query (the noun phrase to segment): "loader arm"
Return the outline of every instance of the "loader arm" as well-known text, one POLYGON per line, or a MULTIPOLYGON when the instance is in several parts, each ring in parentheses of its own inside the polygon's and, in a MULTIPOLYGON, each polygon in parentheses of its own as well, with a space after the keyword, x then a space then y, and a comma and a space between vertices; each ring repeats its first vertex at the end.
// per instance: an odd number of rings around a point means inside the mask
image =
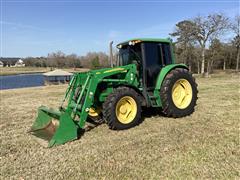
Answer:
POLYGON ((78 126, 83 129, 88 115, 88 113, 94 102, 94 96, 98 86, 100 82, 106 82, 118 84, 130 84, 136 86, 139 84, 136 77, 136 65, 132 64, 130 65, 114 68, 110 68, 102 70, 97 70, 88 72, 85 79, 85 83, 79 81, 83 79, 82 77, 81 79, 81 73, 75 74, 73 78, 74 80, 72 81, 76 84, 69 84, 69 89, 72 89, 68 91, 67 90, 65 97, 69 97, 68 101, 68 105, 65 112, 69 112, 73 118, 74 122, 77 115, 79 117, 78 126), (75 101, 73 97, 76 90, 76 88, 80 88, 81 90, 78 97, 76 101, 75 101), (111 78, 112 76, 118 74, 124 74, 123 78, 121 79, 117 79, 111 78))

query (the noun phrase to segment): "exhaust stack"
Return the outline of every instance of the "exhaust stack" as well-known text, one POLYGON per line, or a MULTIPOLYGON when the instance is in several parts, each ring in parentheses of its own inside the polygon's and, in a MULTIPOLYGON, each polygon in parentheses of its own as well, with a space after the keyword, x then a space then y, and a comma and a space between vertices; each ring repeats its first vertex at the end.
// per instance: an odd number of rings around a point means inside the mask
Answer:
POLYGON ((109 56, 110 62, 110 66, 113 67, 113 55, 112 48, 113 42, 112 40, 109 44, 109 51, 110 49, 109 53, 110 52, 109 56))

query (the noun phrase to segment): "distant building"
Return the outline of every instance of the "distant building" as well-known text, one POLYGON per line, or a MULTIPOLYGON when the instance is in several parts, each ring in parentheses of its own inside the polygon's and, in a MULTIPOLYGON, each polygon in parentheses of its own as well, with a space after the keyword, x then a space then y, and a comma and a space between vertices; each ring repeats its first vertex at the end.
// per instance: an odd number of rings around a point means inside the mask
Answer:
POLYGON ((64 71, 60 69, 56 69, 56 70, 48 72, 43 74, 44 76, 44 81, 46 85, 48 84, 52 84, 67 83, 70 81, 71 77, 73 74, 66 71, 64 71))
POLYGON ((17 67, 25 67, 25 65, 22 59, 19 59, 15 64, 14 66, 17 67))
POLYGON ((0 62, 0 67, 3 67, 4 65, 4 64, 1 60, 0 62))
POLYGON ((0 57, 0 61, 3 62, 3 66, 6 67, 4 66, 9 67, 15 67, 15 65, 17 62, 18 61, 22 58, 18 57, 14 58, 10 57, 0 57))

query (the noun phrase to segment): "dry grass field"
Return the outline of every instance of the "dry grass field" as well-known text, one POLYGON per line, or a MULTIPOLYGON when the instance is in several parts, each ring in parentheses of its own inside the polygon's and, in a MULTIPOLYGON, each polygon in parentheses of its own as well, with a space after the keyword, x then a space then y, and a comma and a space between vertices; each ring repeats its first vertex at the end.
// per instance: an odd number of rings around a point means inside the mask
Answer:
POLYGON ((195 113, 190 116, 178 119, 166 118, 156 113, 152 115, 148 112, 144 112, 145 119, 142 124, 134 128, 127 130, 118 132, 109 130, 105 124, 99 126, 87 132, 78 140, 63 145, 48 149, 39 145, 27 131, 35 119, 38 106, 45 105, 52 107, 58 106, 64 93, 66 86, 62 85, 58 86, 53 86, 0 91, 1 104, 0 125, 0 179, 167 179, 239 179, 240 163, 239 131, 240 125, 240 80, 239 75, 217 75, 210 78, 197 78, 197 82, 199 86, 199 98, 195 113))

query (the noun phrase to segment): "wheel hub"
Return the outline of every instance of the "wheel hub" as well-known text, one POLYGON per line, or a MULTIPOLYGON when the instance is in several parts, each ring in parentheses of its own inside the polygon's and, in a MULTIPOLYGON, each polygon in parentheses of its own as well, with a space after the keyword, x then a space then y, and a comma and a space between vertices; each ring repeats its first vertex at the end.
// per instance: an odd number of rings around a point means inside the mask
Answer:
POLYGON ((133 121, 136 116, 137 112, 137 105, 135 101, 132 97, 128 96, 124 96, 126 97, 122 97, 118 102, 116 106, 116 116, 119 121, 124 124, 127 124, 133 121))
POLYGON ((124 107, 124 105, 120 107, 120 113, 122 114, 126 114, 127 112, 126 104, 124 107))
POLYGON ((180 80, 176 81, 172 89, 172 98, 173 102, 177 108, 181 109, 185 109, 191 102, 192 98, 192 88, 190 83, 185 79, 178 79, 180 80))

